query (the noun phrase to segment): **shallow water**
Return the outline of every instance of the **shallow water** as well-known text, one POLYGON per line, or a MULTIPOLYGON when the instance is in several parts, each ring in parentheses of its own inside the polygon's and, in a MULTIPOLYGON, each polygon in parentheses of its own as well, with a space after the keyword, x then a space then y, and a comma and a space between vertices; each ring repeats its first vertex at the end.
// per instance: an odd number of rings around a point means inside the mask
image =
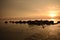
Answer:
POLYGON ((60 24, 52 25, 44 25, 44 27, 42 26, 35 25, 21 24, 13 24, 11 23, 5 24, 4 21, 0 21, 0 32, 1 36, 0 36, 2 40, 60 40, 60 24))

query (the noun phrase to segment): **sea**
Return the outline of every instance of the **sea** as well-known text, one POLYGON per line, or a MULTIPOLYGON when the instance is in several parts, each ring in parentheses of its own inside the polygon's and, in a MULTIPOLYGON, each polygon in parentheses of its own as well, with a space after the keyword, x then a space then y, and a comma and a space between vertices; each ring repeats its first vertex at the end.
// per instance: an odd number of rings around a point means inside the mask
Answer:
MULTIPOLYGON (((13 23, 15 24, 9 23, 5 24, 4 21, 11 21, 9 20, 0 20, 0 39, 3 40, 60 40, 60 24, 50 25, 42 25, 44 26, 40 25, 35 25, 21 24, 17 24, 13 23)), ((60 21, 60 19, 49 19, 47 20, 52 20, 56 23, 58 21, 60 21)), ((12 20, 15 21, 17 20, 12 20)), ((30 19, 29 18, 29 20, 30 20, 30 19)), ((46 19, 45 18, 45 20, 46 20, 46 19)))

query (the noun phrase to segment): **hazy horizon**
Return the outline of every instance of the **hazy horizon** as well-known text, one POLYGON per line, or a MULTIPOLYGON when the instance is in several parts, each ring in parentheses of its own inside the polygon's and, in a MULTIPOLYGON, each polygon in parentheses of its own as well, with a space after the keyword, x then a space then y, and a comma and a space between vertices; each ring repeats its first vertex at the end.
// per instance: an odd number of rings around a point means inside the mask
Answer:
POLYGON ((45 18, 43 19, 48 18, 46 19, 50 18, 58 18, 59 20, 60 16, 59 13, 60 15, 60 0, 0 0, 1 2, 1 7, 0 11, 1 9, 0 18, 16 18, 14 17, 19 18, 40 18, 38 19, 45 18), (55 17, 53 17, 53 16, 54 16, 55 17))

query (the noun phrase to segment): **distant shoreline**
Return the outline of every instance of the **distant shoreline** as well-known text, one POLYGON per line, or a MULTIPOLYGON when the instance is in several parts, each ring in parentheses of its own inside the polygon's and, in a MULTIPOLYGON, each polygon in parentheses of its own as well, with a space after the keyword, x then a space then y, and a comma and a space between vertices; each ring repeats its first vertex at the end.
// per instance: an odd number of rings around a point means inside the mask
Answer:
POLYGON ((15 24, 13 23, 20 24, 26 24, 26 23, 30 25, 50 25, 59 24, 60 22, 60 21, 57 21, 57 23, 54 23, 54 21, 44 20, 29 20, 25 21, 24 19, 24 21, 22 20, 16 21, 12 20, 14 21, 11 20, 9 21, 5 21, 6 25, 7 23, 11 23, 15 24))

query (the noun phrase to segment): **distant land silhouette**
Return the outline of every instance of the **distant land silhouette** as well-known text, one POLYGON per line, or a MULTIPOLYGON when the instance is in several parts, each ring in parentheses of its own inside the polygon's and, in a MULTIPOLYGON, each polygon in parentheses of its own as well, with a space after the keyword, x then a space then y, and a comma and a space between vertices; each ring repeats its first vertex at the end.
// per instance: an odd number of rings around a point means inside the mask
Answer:
POLYGON ((25 21, 19 20, 21 21, 5 21, 6 25, 8 23, 12 23, 21 24, 25 24, 26 23, 30 25, 52 25, 60 23, 60 21, 57 21, 57 23, 54 23, 54 21, 42 20, 36 20, 32 21, 32 20, 25 21))

